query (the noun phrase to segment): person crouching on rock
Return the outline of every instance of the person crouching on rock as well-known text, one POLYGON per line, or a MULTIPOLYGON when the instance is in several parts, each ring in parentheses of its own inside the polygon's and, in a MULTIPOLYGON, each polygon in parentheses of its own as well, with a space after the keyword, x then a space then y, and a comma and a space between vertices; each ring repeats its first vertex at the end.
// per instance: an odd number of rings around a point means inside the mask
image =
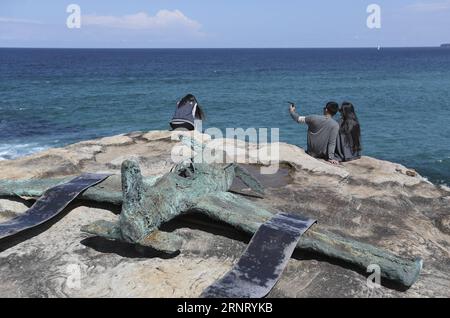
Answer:
POLYGON ((339 105, 335 102, 328 102, 324 108, 324 115, 301 116, 296 112, 296 108, 294 104, 291 104, 290 111, 291 117, 298 123, 308 125, 307 146, 307 153, 311 156, 320 159, 324 159, 332 164, 339 165, 339 162, 335 156, 336 147, 336 143, 339 131, 339 125, 333 118, 339 110, 339 105))
POLYGON ((338 122, 340 127, 336 145, 336 149, 335 156, 338 161, 342 162, 346 162, 355 160, 361 158, 361 153, 362 149, 361 142, 361 136, 360 125, 353 105, 348 102, 344 102, 339 110, 341 114, 341 118, 338 122))
POLYGON ((196 129, 201 130, 202 122, 205 118, 205 115, 198 103, 194 95, 188 94, 180 100, 177 104, 175 112, 172 119, 170 123, 172 130, 177 130, 192 131, 196 129))

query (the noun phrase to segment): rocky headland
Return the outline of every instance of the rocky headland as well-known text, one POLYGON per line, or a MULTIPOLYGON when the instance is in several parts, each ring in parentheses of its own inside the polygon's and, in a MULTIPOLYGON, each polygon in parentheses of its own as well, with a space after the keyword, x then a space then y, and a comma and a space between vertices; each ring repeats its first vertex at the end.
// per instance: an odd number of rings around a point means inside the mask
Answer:
MULTIPOLYGON (((450 189, 432 184, 412 170, 398 164, 367 157, 337 167, 310 157, 299 147, 279 142, 279 168, 274 175, 262 175, 258 153, 268 146, 237 142, 235 149, 233 140, 215 140, 208 143, 230 145, 228 155, 245 164, 266 188, 266 196, 261 202, 287 212, 294 211, 317 219, 324 229, 381 247, 405 258, 423 257, 424 267, 418 281, 407 290, 384 284, 381 288, 371 289, 366 284, 367 275, 333 260, 305 253, 296 253, 290 261, 281 279, 269 296, 274 297, 450 297, 450 189)), ((167 226, 167 230, 174 231, 186 240, 181 253, 174 258, 151 253, 143 254, 128 245, 91 238, 79 230, 82 226, 100 219, 116 220, 121 206, 94 204, 76 200, 60 216, 37 228, 6 240, 0 241, 0 297, 198 297, 204 289, 228 271, 244 250, 250 238, 230 227, 207 219, 188 216, 179 218, 167 226)), ((73 176, 86 172, 119 174, 122 161, 133 158, 139 162, 145 176, 157 176, 168 172, 173 166, 171 151, 177 143, 166 130, 146 132, 137 132, 77 143, 63 148, 51 149, 15 160, 0 161, 0 179, 22 179, 73 176)), ((0 223, 22 214, 34 202, 28 198, 12 198, 0 197, 0 223)), ((246 192, 242 184, 236 183, 236 191, 246 192)))

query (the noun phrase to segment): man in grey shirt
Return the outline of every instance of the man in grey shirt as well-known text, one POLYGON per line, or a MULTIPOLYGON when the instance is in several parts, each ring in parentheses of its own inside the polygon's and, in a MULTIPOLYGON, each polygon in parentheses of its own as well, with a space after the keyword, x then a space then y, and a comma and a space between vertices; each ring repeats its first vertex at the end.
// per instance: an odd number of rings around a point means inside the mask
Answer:
POLYGON ((307 116, 300 116, 296 111, 295 105, 290 105, 290 113, 293 119, 298 123, 308 125, 307 153, 315 158, 324 159, 333 164, 339 164, 335 157, 336 142, 339 131, 339 125, 333 118, 339 110, 339 105, 335 102, 329 102, 324 109, 324 115, 322 116, 317 115, 307 116))

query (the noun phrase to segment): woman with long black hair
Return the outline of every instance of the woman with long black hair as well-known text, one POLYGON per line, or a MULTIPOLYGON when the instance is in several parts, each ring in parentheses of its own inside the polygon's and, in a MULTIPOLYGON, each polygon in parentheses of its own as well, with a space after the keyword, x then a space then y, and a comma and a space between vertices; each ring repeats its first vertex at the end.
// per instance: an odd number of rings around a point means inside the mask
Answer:
POLYGON ((337 138, 336 149, 335 157, 341 162, 345 162, 355 160, 361 158, 362 145, 361 144, 361 131, 360 124, 357 117, 354 107, 351 102, 344 102, 341 107, 340 111, 341 115, 341 119, 339 121, 339 127, 340 125, 339 133, 337 138))
POLYGON ((177 104, 175 112, 171 121, 170 125, 173 130, 186 130, 191 131, 197 129, 198 124, 205 119, 205 115, 198 102, 194 95, 188 94, 180 100, 177 104))

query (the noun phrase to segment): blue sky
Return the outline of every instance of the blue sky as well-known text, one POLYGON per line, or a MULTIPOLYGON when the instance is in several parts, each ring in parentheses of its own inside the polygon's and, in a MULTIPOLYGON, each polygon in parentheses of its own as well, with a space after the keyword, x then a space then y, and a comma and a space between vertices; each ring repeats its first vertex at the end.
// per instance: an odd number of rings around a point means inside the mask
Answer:
POLYGON ((410 46, 433 46, 450 42, 450 0, 318 0, 146 0, 121 1, 93 0, 1 0, 0 5, 0 47, 149 47, 168 47, 335 47, 410 46), (66 9, 71 2, 81 7, 81 29, 69 29, 66 25, 67 14, 66 9), (369 29, 366 24, 368 4, 377 3, 381 8, 381 29, 369 29))

